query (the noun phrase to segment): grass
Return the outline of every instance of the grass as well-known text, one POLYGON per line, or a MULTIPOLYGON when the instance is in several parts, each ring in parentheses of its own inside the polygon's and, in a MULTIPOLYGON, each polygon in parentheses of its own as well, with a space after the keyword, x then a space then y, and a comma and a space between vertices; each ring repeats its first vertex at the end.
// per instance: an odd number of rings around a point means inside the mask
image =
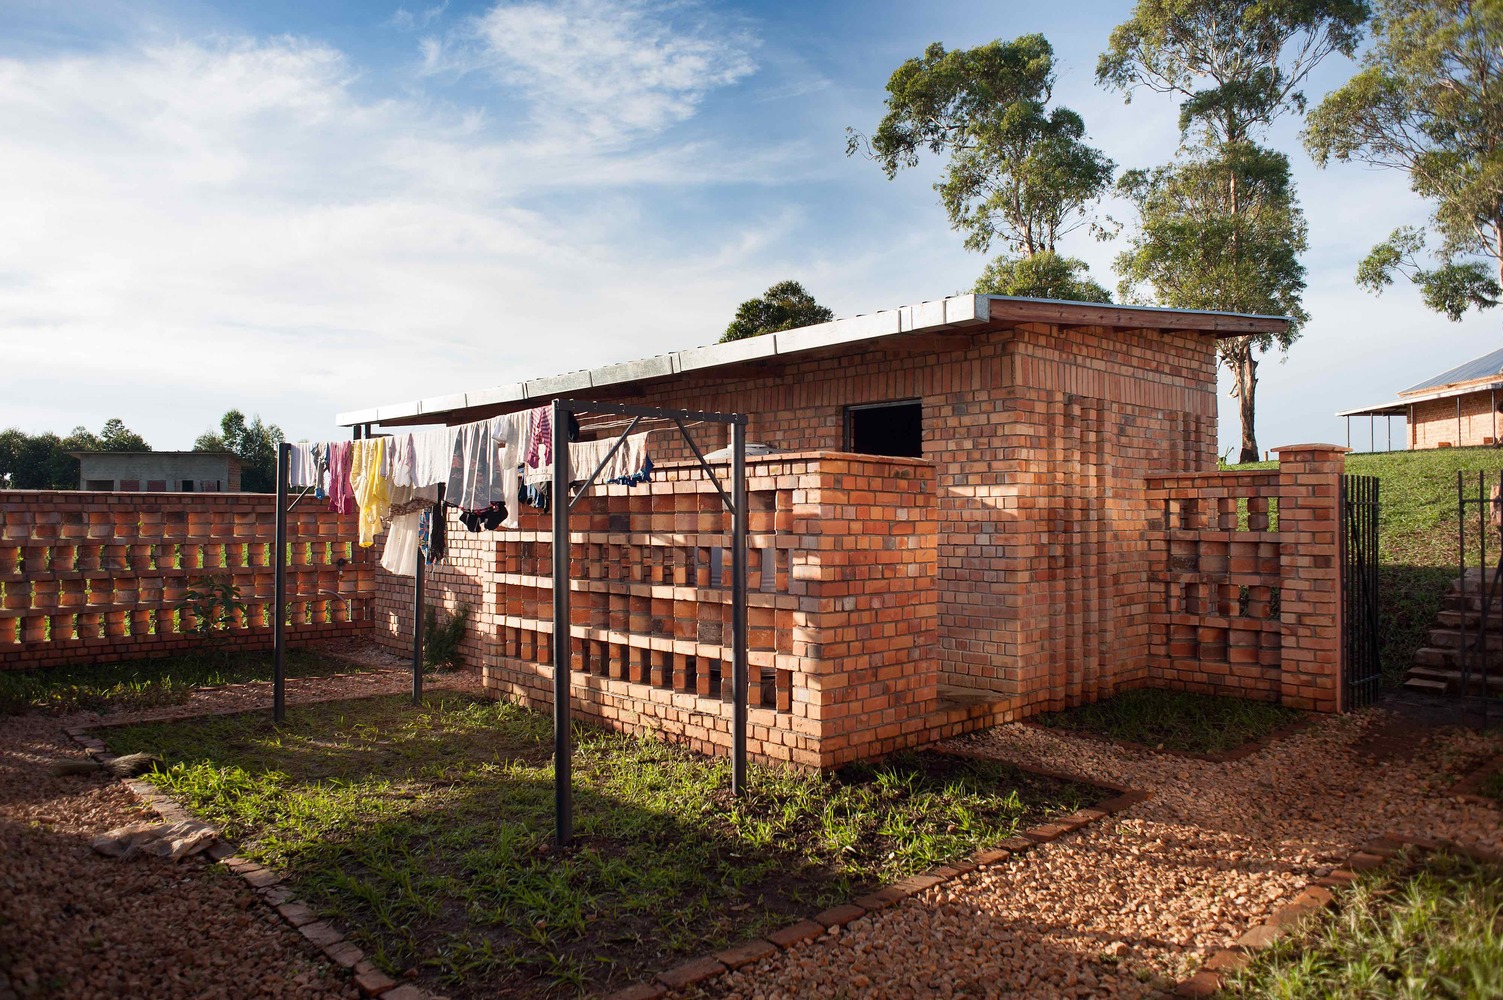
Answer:
POLYGON ((300 895, 345 922, 376 962, 394 975, 416 967, 453 996, 493 995, 501 982, 523 995, 554 995, 612 987, 848 900, 875 886, 995 843, 1045 815, 1076 809, 1096 797, 1096 789, 1039 778, 998 763, 916 752, 829 775, 752 765, 745 799, 729 795, 729 764, 648 737, 634 738, 586 726, 575 728, 575 845, 554 849, 551 719, 511 704, 451 695, 415 708, 396 696, 294 708, 279 729, 262 713, 114 730, 109 741, 116 752, 155 751, 171 765, 154 779, 241 843, 243 853, 287 872, 300 895))
POLYGON ((1202 753, 1224 753, 1299 719, 1302 713, 1275 704, 1234 698, 1155 689, 1138 689, 1062 712, 1041 715, 1037 722, 1050 727, 1089 733, 1157 748, 1202 753))
POLYGON ((1503 770, 1499 770, 1488 776, 1480 785, 1478 789, 1478 794, 1492 799, 1503 805, 1503 770))
MULTIPOLYGON (((237 653, 222 647, 167 657, 108 664, 50 667, 31 670, 0 671, 0 715, 38 711, 60 713, 79 711, 127 711, 184 703, 195 688, 259 680, 271 680, 273 669, 272 652, 237 653)), ((305 650, 291 650, 286 659, 287 677, 325 676, 355 668, 305 650)))
POLYGON ((1311 921, 1303 930, 1280 939, 1229 980, 1223 995, 1291 1000, 1379 1000, 1385 998, 1468 1000, 1503 996, 1503 870, 1445 854, 1431 854, 1412 861, 1402 874, 1381 870, 1365 873, 1341 899, 1339 912, 1311 921))

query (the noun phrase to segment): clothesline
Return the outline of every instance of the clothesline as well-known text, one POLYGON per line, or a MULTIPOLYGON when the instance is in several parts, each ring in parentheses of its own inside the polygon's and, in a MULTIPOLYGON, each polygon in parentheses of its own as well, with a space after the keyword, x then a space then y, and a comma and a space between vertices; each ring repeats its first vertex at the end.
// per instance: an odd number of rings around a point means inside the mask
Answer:
MULTIPOLYGON (((554 460, 551 408, 546 406, 460 425, 349 441, 301 442, 290 446, 288 487, 313 488, 337 513, 356 513, 360 546, 369 548, 385 523, 390 525, 381 564, 392 573, 414 576, 418 557, 431 564, 444 559, 444 506, 459 508, 462 523, 471 531, 517 528, 521 504, 549 509, 554 460)), ((570 415, 567 482, 577 482, 599 468, 598 481, 633 485, 651 480, 648 432, 629 435, 625 440, 577 441, 578 425, 570 415)))

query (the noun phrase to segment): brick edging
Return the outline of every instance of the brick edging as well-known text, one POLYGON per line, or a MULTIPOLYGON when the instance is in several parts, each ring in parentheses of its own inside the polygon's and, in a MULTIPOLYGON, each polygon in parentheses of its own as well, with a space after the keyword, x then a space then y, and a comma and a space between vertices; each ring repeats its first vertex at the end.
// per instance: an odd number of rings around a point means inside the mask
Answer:
MULTIPOLYGON (((1016 769, 1046 777, 1104 788, 1118 793, 1094 806, 1043 822, 1003 841, 995 847, 974 851, 969 857, 898 880, 847 903, 831 907, 810 918, 802 919, 772 932, 687 961, 659 973, 647 982, 637 983, 609 994, 605 1000, 657 1000, 672 990, 681 989, 720 976, 823 935, 867 915, 897 905, 912 896, 1057 839, 1150 798, 1151 792, 1122 788, 1091 779, 1012 764, 1016 769)), ((958 756, 981 756, 942 750, 958 756)))
POLYGON ((1198 1000, 1214 996, 1220 991, 1228 974, 1242 969, 1286 931, 1309 917, 1336 905, 1338 892, 1350 886, 1359 873, 1388 864, 1403 851, 1410 848, 1426 851, 1445 850, 1482 863, 1503 864, 1503 856, 1446 841, 1431 841, 1391 833, 1367 843, 1351 853, 1341 866, 1311 883, 1261 923, 1249 929, 1231 945, 1214 953, 1194 975, 1178 984, 1173 995, 1181 1000, 1198 1000))
POLYGON ((1449 792, 1451 796, 1469 803, 1489 805, 1497 807, 1503 807, 1497 798, 1478 794, 1478 790, 1484 782, 1496 774, 1503 772, 1503 754, 1500 754, 1481 764, 1466 774, 1449 792))
MULTIPOLYGON (((410 983, 400 984, 377 968, 347 936, 330 921, 320 919, 311 907, 295 897, 278 872, 239 856, 235 844, 217 836, 201 854, 207 862, 220 864, 243 880, 249 889, 335 964, 350 971, 362 996, 392 1000, 432 1000, 432 994, 410 983)), ((201 822, 175 799, 147 781, 120 777, 118 781, 141 802, 169 823, 187 820, 201 822)), ((100 763, 116 758, 102 740, 90 734, 93 729, 114 728, 169 719, 122 721, 83 727, 67 727, 63 731, 100 763)), ((206 717, 243 714, 244 710, 189 714, 183 718, 206 717)))
POLYGON ((1314 725, 1315 719, 1307 716, 1277 728, 1262 736, 1229 750, 1216 753, 1205 753, 1167 748, 1159 748, 1128 740, 1117 739, 1103 734, 1060 727, 1047 726, 1035 720, 1020 720, 1019 725, 1055 734, 1064 734, 1124 749, 1184 759, 1215 763, 1228 763, 1242 760, 1263 750, 1314 725))

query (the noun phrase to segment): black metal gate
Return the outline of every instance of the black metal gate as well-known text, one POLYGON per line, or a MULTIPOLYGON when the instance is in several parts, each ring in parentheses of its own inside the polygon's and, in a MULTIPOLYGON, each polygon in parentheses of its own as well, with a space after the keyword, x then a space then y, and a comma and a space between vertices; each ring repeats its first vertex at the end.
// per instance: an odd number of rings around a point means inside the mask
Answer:
POLYGON ((1459 576, 1441 620, 1446 624, 1455 626, 1455 674, 1453 687, 1459 689, 1463 723, 1487 729, 1501 713, 1497 698, 1503 691, 1503 628, 1499 628, 1503 610, 1503 547, 1494 557, 1488 542, 1503 529, 1503 471, 1494 481, 1487 473, 1478 471, 1474 481, 1471 473, 1457 472, 1459 520, 1459 576))
POLYGON ((1340 549, 1342 571, 1343 627, 1342 665, 1343 710, 1353 710, 1372 703, 1380 692, 1381 674, 1378 597, 1379 485, 1377 477, 1348 475, 1341 478, 1340 497, 1341 520, 1340 549))

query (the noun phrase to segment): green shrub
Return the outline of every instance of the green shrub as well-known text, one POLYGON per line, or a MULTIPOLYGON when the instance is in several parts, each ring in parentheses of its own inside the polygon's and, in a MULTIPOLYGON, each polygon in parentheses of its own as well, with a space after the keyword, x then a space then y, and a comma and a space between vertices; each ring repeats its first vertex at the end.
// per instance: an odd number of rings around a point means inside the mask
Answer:
POLYGON ((425 607, 424 630, 424 662, 427 669, 432 670, 461 667, 463 663, 461 648, 470 616, 470 608, 462 604, 451 614, 445 615, 440 622, 438 609, 431 604, 425 607))

